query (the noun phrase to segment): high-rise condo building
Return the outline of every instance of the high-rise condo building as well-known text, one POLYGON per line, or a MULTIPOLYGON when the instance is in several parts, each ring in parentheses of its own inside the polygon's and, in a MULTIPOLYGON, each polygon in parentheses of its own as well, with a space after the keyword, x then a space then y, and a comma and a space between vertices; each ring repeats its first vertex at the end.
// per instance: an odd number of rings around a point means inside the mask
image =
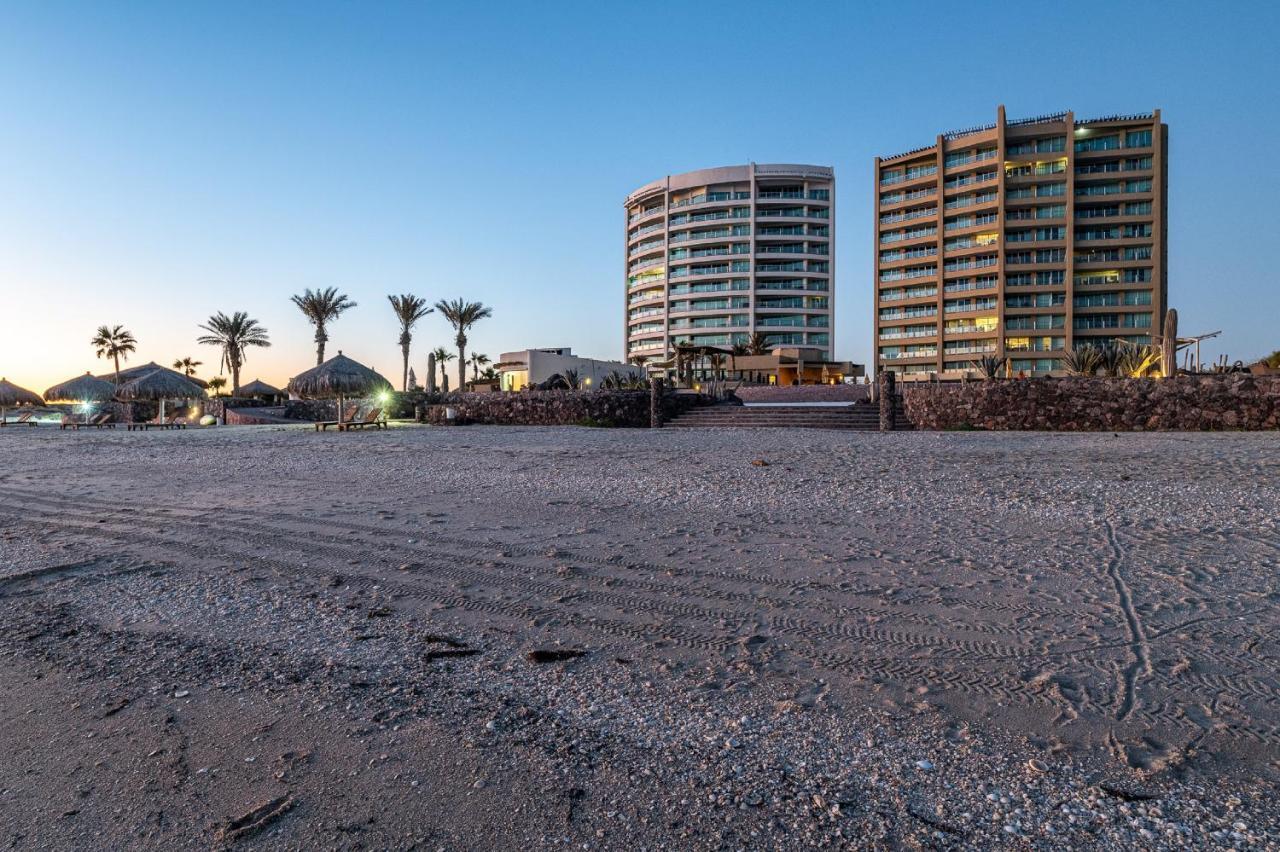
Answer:
POLYGON ((1012 372, 1039 376, 1061 369, 1061 355, 1077 346, 1120 338, 1133 343, 1149 343, 1158 336, 1167 301, 1167 129, 1158 112, 1078 120, 1072 112, 1008 121, 1001 105, 994 124, 941 134, 928 146, 875 161, 876 263, 875 346, 877 366, 907 378, 960 376, 984 355, 1007 356, 1012 372))
POLYGON ((746 343, 755 331, 764 335, 769 346, 817 348, 812 357, 828 362, 833 358, 834 210, 834 173, 828 166, 751 164, 696 171, 662 178, 631 193, 625 201, 625 350, 628 361, 663 361, 679 343, 727 348, 746 343))

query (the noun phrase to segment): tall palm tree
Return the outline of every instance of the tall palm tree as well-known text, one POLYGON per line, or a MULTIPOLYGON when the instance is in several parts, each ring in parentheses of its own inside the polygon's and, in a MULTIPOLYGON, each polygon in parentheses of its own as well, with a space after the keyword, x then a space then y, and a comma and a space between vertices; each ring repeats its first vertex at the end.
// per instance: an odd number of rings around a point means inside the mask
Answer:
POLYGON ((486 354, 478 353, 474 353, 470 356, 469 361, 473 370, 473 381, 479 381, 481 367, 489 364, 491 360, 486 354))
POLYGON ((326 330, 328 323, 335 320, 348 309, 357 305, 344 294, 339 294, 336 288, 331 287, 324 290, 305 290, 303 295, 295 295, 291 297, 293 302, 316 328, 314 339, 317 345, 317 365, 323 363, 325 347, 328 337, 326 330))
POLYGON ((753 332, 750 336, 747 342, 748 353, 752 355, 764 355, 769 354, 769 347, 767 338, 762 332, 753 332))
POLYGON ((492 309, 478 302, 468 302, 461 298, 450 301, 440 300, 434 306, 456 330, 455 340, 458 350, 459 368, 459 391, 463 388, 465 381, 466 355, 465 350, 467 342, 466 331, 477 322, 492 315, 492 309))
POLYGON ((202 365, 203 362, 194 360, 189 356, 173 361, 173 369, 181 371, 187 378, 194 377, 196 372, 195 368, 202 365))
POLYGON ((122 357, 127 361, 128 354, 135 352, 137 342, 132 333, 120 326, 109 327, 104 325, 99 327, 91 341, 91 345, 95 347, 97 358, 109 357, 113 359, 115 375, 115 384, 119 385, 120 361, 122 357))
POLYGON ((211 378, 208 382, 209 388, 214 392, 214 396, 220 396, 222 390, 226 385, 227 380, 224 377, 219 376, 211 378))
POLYGON ((447 362, 458 357, 443 347, 437 347, 432 353, 439 368, 440 372, 442 388, 447 382, 447 362))
POLYGON ((240 371, 246 359, 246 348, 251 347, 267 347, 271 346, 266 330, 244 312, 235 312, 230 318, 220 311, 210 318, 207 324, 198 326, 210 333, 197 338, 199 344, 221 346, 221 365, 232 373, 232 395, 236 393, 240 385, 240 371))
POLYGON ((388 299, 401 325, 401 332, 399 340, 403 357, 403 390, 408 391, 408 380, 411 337, 411 329, 420 319, 433 312, 433 308, 429 307, 425 299, 409 294, 389 295, 388 299))

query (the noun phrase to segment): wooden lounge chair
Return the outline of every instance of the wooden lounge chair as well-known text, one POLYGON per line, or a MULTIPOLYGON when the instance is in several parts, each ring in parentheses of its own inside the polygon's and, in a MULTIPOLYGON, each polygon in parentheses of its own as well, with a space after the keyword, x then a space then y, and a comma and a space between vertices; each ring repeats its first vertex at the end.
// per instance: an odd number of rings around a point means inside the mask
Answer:
POLYGON ((10 423, 9 425, 23 425, 34 426, 38 425, 38 421, 34 417, 34 412, 28 411, 20 414, 18 418, 10 423))
POLYGON ((338 427, 348 422, 355 420, 359 409, 359 404, 348 406, 344 414, 342 421, 319 421, 315 422, 315 431, 324 431, 330 426, 338 427))
POLYGON ((91 427, 99 429, 106 428, 115 428, 115 424, 110 413, 101 413, 88 419, 80 421, 76 421, 65 415, 60 424, 60 429, 72 429, 77 431, 81 428, 86 428, 91 427))
POLYGON ((354 420, 345 423, 338 427, 340 430, 345 431, 353 429, 362 429, 368 427, 372 427, 376 429, 383 429, 387 428, 387 423, 385 419, 381 419, 382 409, 375 407, 368 412, 363 420, 354 420))

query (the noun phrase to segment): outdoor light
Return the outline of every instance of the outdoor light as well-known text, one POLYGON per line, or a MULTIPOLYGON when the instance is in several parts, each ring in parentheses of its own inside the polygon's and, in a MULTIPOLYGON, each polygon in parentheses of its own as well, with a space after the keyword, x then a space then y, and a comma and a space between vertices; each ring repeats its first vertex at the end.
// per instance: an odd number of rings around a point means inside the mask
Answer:
POLYGON ((381 403, 386 404, 390 399, 390 391, 383 391, 378 394, 378 399, 381 403))

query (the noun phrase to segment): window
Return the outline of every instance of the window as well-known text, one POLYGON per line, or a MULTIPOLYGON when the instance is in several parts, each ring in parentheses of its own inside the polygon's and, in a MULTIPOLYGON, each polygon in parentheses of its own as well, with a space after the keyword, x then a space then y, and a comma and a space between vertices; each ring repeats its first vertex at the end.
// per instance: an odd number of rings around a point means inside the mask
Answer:
POLYGON ((1152 212, 1152 202, 1136 202, 1134 203, 1126 203, 1124 206, 1124 215, 1130 216, 1143 215, 1150 215, 1152 212))
POLYGON ((1048 218, 1061 218, 1065 216, 1065 205, 1058 204, 1048 205, 1035 208, 1035 218, 1039 219, 1048 218))
POLYGON ((1061 285, 1065 283, 1065 270, 1049 270, 1035 272, 1035 284, 1039 286, 1044 286, 1061 285))
POLYGON ((1125 183, 1124 191, 1127 193, 1144 193, 1152 191, 1152 182, 1149 180, 1132 180, 1125 183))
POLYGON ((1049 315, 1014 316, 1008 317, 1005 324, 1007 330, 1045 330, 1060 329, 1065 327, 1065 315, 1055 314, 1049 315))
POLYGON ((1106 227, 1092 226, 1078 229, 1076 233, 1076 237, 1077 241, 1083 241, 1107 239, 1115 239, 1121 237, 1121 229, 1117 227, 1106 227))
POLYGON ((1010 364, 1013 371, 1017 372, 1032 373, 1036 372, 1045 373, 1060 369, 1060 363, 1058 359, 1051 359, 1042 358, 1038 359, 1011 359, 1010 364))
POLYGON ((1060 306, 1065 304, 1065 293, 1036 293, 1034 294, 1024 294, 1006 295, 1005 304, 1007 308, 1024 308, 1060 306))
POLYGON ((1055 226, 1051 227, 1043 227, 1035 229, 1035 237, 1036 241, 1048 241, 1061 240, 1065 239, 1065 228, 1060 226, 1055 226))
POLYGON ((1152 247, 1148 246, 1139 246, 1135 247, 1125 247, 1123 254, 1123 260, 1146 260, 1152 258, 1152 247))
POLYGON ((1125 225, 1123 229, 1123 236, 1126 238, 1148 238, 1152 236, 1152 226, 1149 224, 1134 224, 1132 225, 1125 225))
POLYGON ((1091 137, 1076 140, 1074 144, 1074 150, 1077 152, 1085 152, 1117 149, 1120 148, 1120 138, 1118 134, 1109 134, 1111 135, 1091 137))
POLYGON ((1125 143, 1125 147, 1150 147, 1152 143, 1152 131, 1148 129, 1136 131, 1130 131, 1126 134, 1125 143))
POLYGON ((1127 283, 1143 283, 1150 282, 1151 278, 1151 268, 1131 268, 1123 270, 1123 281, 1127 283))
POLYGON ((1065 339, 1060 337, 1006 337, 1005 346, 1006 350, 1021 351, 1046 351, 1059 350, 1064 348, 1065 339))
POLYGON ((1099 314, 1076 316, 1072 324, 1075 329, 1144 328, 1151 328, 1151 313, 1135 313, 1113 314, 1099 314))

